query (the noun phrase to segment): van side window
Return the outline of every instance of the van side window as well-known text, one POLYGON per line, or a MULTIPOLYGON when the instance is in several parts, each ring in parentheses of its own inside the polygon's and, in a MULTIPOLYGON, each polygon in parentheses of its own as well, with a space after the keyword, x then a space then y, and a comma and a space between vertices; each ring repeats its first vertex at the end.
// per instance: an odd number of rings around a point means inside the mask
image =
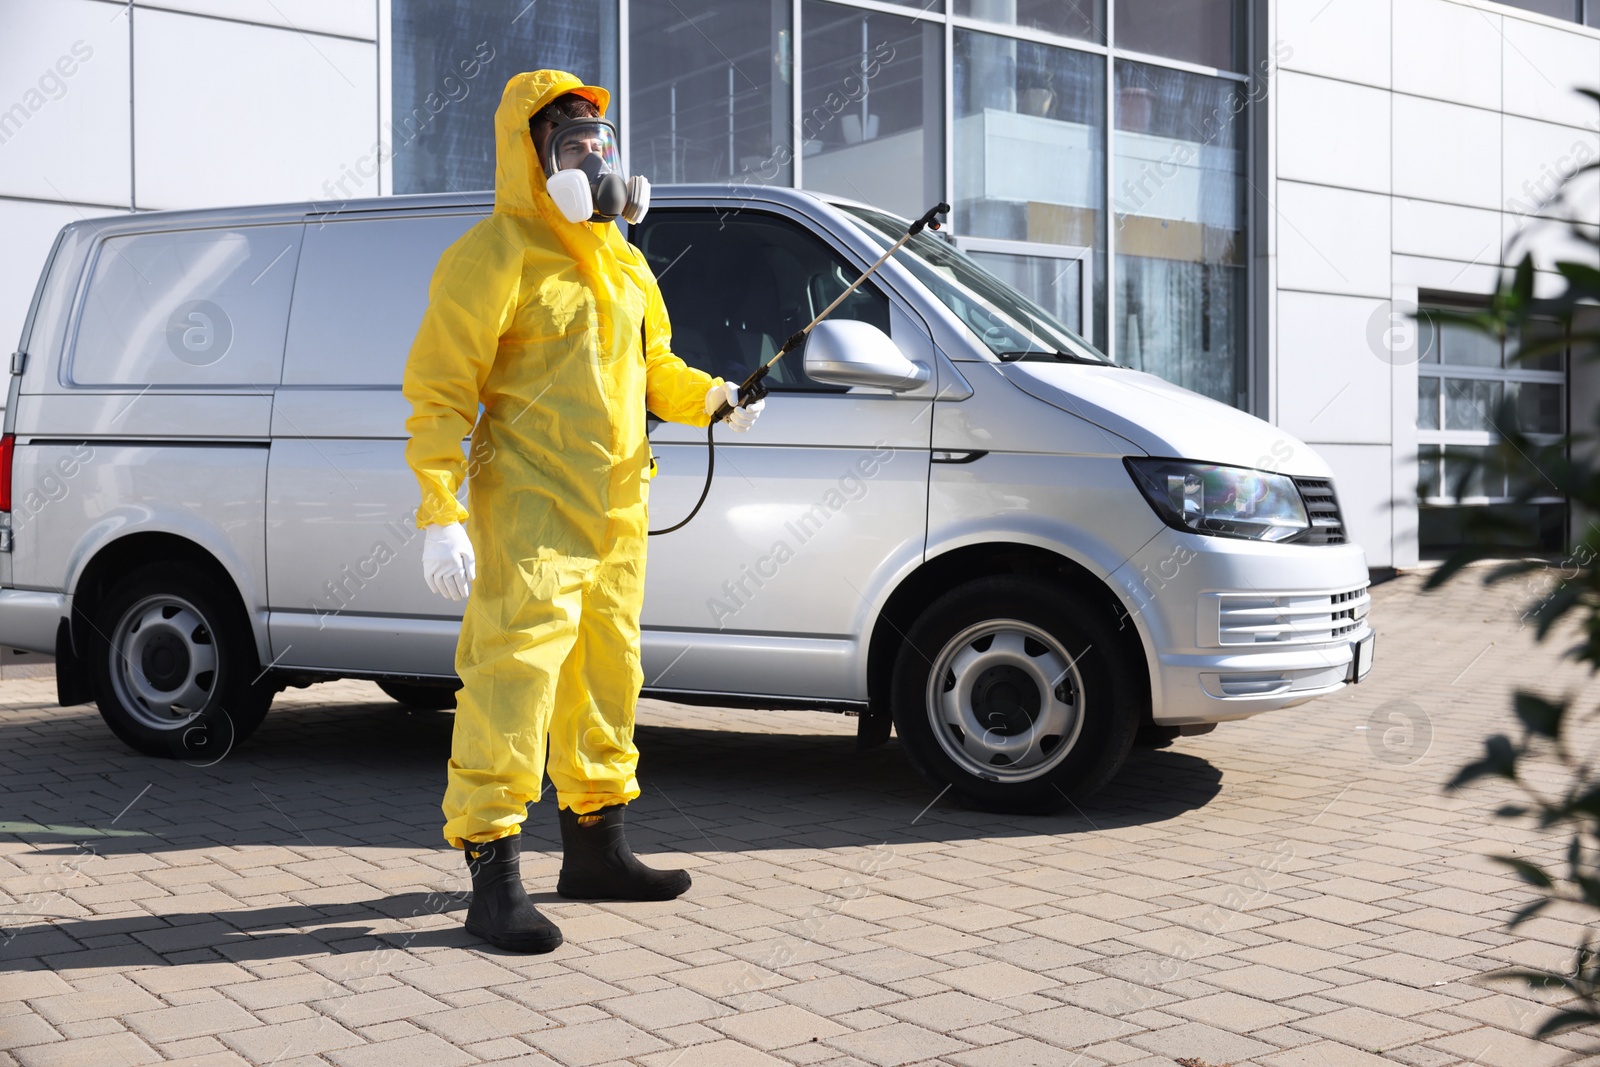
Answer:
MULTIPOLYGON (((792 221, 754 211, 731 214, 708 210, 657 210, 631 234, 658 278, 671 323, 673 351, 691 365, 736 383, 775 353, 789 336, 804 327, 861 273, 818 237, 792 221)), ((833 312, 832 318, 862 320, 889 332, 889 299, 868 281, 833 312)), ((766 382, 772 390, 843 392, 845 387, 812 381, 803 371, 803 345, 777 363, 766 382)))
POLYGON ((429 283, 442 252, 482 217, 481 213, 444 215, 320 220, 308 220, 289 328, 283 378, 285 386, 400 386, 407 358, 428 302, 429 283))
POLYGON ((69 370, 70 381, 77 385, 119 385, 271 387, 279 382, 287 311, 299 255, 302 226, 289 224, 131 234, 105 239, 96 252, 87 294, 77 327, 69 370))

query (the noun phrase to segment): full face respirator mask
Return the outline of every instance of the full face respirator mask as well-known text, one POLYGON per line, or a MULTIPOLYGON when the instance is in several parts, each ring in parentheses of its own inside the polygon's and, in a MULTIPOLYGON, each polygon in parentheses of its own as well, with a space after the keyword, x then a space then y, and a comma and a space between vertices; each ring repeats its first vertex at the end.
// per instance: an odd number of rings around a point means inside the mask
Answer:
POLYGON ((548 137, 543 158, 547 190, 564 218, 571 222, 613 222, 619 217, 630 223, 639 223, 648 211, 650 195, 649 181, 639 174, 627 179, 622 174, 615 127, 606 119, 591 117, 563 118, 557 120, 548 137))

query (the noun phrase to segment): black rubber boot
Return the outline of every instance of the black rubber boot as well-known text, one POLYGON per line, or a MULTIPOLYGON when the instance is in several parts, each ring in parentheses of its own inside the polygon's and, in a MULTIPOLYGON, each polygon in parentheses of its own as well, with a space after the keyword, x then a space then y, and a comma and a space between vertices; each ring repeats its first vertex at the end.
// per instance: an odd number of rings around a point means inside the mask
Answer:
POLYGON ((561 810, 559 814, 564 853, 557 891, 561 896, 577 899, 664 900, 677 898, 690 888, 691 878, 685 870, 656 870, 645 866, 632 854, 625 837, 624 819, 625 805, 612 805, 582 816, 568 809, 561 810))
POLYGON ((520 874, 520 833, 481 844, 468 842, 464 851, 474 887, 465 923, 465 930, 499 948, 518 953, 542 953, 556 949, 563 941, 561 931, 537 910, 526 893, 520 874))

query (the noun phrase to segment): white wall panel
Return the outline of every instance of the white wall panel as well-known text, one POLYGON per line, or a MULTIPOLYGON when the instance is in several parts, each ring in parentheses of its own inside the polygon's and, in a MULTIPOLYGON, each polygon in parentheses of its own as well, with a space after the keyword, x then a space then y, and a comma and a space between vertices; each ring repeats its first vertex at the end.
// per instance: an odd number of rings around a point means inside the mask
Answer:
POLYGON ((1277 156, 1279 177, 1377 192, 1390 191, 1390 92, 1311 75, 1282 72, 1277 81, 1277 156))
POLYGON ((19 341, 23 323, 45 260, 61 227, 83 218, 108 214, 101 208, 0 199, 0 234, 4 234, 4 255, 0 255, 0 358, 8 357, 19 341))
POLYGON ((135 15, 135 97, 137 138, 137 191, 139 207, 195 207, 329 197, 323 185, 338 180, 342 168, 369 154, 376 141, 376 46, 327 37, 314 37, 292 31, 142 9, 135 15))
POLYGON ((1586 222, 1600 222, 1600 197, 1597 193, 1596 171, 1589 171, 1562 189, 1561 180, 1586 164, 1600 160, 1600 133, 1508 115, 1503 118, 1503 186, 1506 211, 1516 214, 1556 215, 1586 222), (1565 203, 1551 201, 1559 189, 1565 203))
POLYGON ((1471 262, 1498 263, 1503 242, 1501 214, 1495 211, 1396 197, 1393 203, 1393 250, 1398 253, 1471 262))
POLYGON ((0 0, 0 194, 124 206, 130 203, 128 27, 126 11, 114 5, 78 0, 0 0))
POLYGON ((1464 263, 1458 260, 1396 255, 1392 257, 1393 285, 1420 289, 1488 296, 1494 290, 1503 269, 1487 256, 1482 263, 1464 263))
POLYGON ((1586 235, 1587 242, 1573 233, 1574 224, 1545 219, 1523 217, 1509 214, 1502 215, 1503 227, 1502 246, 1510 251, 1509 263, 1520 260, 1524 254, 1532 252, 1537 270, 1554 270, 1556 262, 1567 261, 1587 264, 1592 267, 1598 267, 1595 241, 1600 228, 1576 223, 1576 228, 1586 235))
POLYGON ((1390 0, 1284 0, 1278 0, 1276 42, 1292 50, 1292 54, 1278 64, 1284 69, 1301 71, 1387 88, 1390 83, 1390 0))
POLYGON ((1596 103, 1574 91, 1578 88, 1600 89, 1600 41, 1577 30, 1567 31, 1506 16, 1504 20, 1503 60, 1504 93, 1503 102, 1505 112, 1576 126, 1593 126, 1598 116, 1596 103))
POLYGON ((1394 492, 1393 449, 1387 445, 1353 445, 1319 444, 1314 448, 1333 469, 1335 490, 1349 537, 1364 549, 1369 568, 1393 566, 1393 530, 1395 518, 1392 514, 1389 501, 1394 492))
POLYGON ((333 34, 376 40, 376 5, 370 0, 156 0, 155 4, 138 2, 137 6, 190 12, 222 18, 282 27, 313 33, 333 34))
POLYGON ((1501 106, 1502 16, 1444 0, 1393 0, 1394 88, 1399 91, 1498 110, 1501 106))
POLYGON ((1388 197, 1279 180, 1275 205, 1278 223, 1278 283, 1281 288, 1386 298, 1390 287, 1390 225, 1388 197))
POLYGON ((1501 118, 1497 113, 1411 96, 1395 95, 1393 111, 1394 137, 1394 193, 1404 196, 1498 210, 1501 205, 1501 118))
POLYGON ((1378 322, 1378 337, 1386 326, 1387 301, 1375 298, 1335 296, 1316 293, 1282 292, 1278 296, 1279 425, 1309 443, 1388 443, 1391 435, 1389 397, 1391 364, 1379 358, 1372 348, 1373 323, 1378 322))

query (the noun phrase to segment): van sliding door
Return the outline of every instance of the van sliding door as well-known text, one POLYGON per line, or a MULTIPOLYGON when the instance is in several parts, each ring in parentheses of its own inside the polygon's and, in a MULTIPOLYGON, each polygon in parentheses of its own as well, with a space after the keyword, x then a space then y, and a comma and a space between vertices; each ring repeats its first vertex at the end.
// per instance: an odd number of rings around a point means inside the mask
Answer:
POLYGON ((429 592, 421 578, 422 537, 413 520, 419 491, 404 458, 406 403, 400 391, 404 365, 427 302, 429 281, 442 251, 482 216, 479 212, 403 217, 376 213, 308 220, 288 333, 282 385, 274 398, 267 506, 267 544, 271 647, 278 666, 411 675, 451 676, 462 608, 429 592))

